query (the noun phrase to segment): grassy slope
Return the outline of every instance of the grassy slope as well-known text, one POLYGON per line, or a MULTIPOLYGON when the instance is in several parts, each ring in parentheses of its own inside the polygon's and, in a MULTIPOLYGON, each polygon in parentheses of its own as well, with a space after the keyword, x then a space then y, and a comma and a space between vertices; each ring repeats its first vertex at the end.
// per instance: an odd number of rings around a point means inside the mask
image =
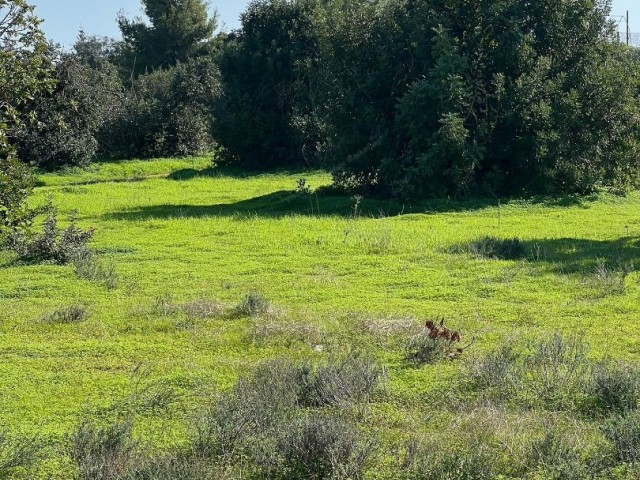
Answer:
MULTIPOLYGON (((77 209, 81 226, 98 228, 93 247, 116 265, 121 281, 115 292, 76 278, 71 267, 51 265, 26 266, 12 263, 8 255, 0 258, 0 422, 13 428, 57 436, 69 431, 83 410, 107 407, 130 392, 137 379, 133 371, 148 370, 151 378, 168 380, 183 391, 177 415, 184 418, 198 401, 195 394, 210 385, 228 387, 239 373, 263 359, 285 354, 309 355, 314 345, 252 342, 250 320, 198 320, 187 326, 178 318, 143 313, 160 297, 170 294, 174 300, 217 299, 232 305, 250 290, 259 290, 292 318, 329 329, 328 346, 344 346, 356 341, 350 334, 358 321, 353 315, 414 315, 420 317, 445 317, 468 338, 477 336, 476 349, 486 348, 503 336, 536 336, 549 331, 584 331, 598 354, 640 359, 640 343, 636 327, 640 311, 638 273, 629 276, 624 294, 610 294, 594 275, 598 258, 640 260, 640 194, 623 199, 607 197, 576 202, 529 202, 456 204, 451 201, 413 208, 364 200, 364 213, 354 220, 352 213, 353 200, 346 197, 299 197, 292 193, 301 175, 315 188, 331 181, 325 173, 269 174, 241 178, 205 172, 207 159, 99 164, 91 170, 43 175, 34 201, 41 202, 51 195, 63 216, 77 209), (485 260, 454 252, 451 248, 484 235, 522 238, 537 259, 514 261, 485 260), (89 305, 92 317, 78 325, 47 325, 40 320, 45 313, 78 302, 89 305)), ((380 403, 376 408, 389 426, 403 427, 409 416, 422 417, 416 406, 435 382, 444 381, 452 365, 414 369, 403 362, 401 351, 376 352, 391 369, 389 388, 396 405, 380 403)))

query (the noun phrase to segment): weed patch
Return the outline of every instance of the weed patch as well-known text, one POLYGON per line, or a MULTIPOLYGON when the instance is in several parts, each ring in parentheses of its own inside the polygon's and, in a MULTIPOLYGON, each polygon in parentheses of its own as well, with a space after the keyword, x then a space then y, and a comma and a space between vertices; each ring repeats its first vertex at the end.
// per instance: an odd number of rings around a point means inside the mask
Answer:
POLYGON ((69 324, 80 323, 88 318, 88 311, 86 306, 80 304, 76 304, 56 310, 44 316, 43 321, 44 323, 59 324, 69 324))
POLYGON ((503 239, 490 236, 486 236, 469 243, 466 249, 469 253, 477 258, 508 260, 514 260, 522 258, 525 254, 526 250, 524 244, 519 238, 503 239))

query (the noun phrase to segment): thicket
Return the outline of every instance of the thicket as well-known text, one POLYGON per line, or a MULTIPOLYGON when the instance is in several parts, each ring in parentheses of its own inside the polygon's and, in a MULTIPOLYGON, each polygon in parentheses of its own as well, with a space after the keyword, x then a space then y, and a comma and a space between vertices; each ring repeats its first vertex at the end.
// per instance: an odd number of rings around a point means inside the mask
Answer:
MULTIPOLYGON (((638 185, 640 166, 640 54, 614 41, 608 0, 585 1, 452 0, 393 0, 389 1, 255 0, 242 15, 240 28, 228 34, 216 33, 216 20, 202 0, 183 2, 142 0, 147 19, 118 17, 122 42, 80 34, 72 52, 62 52, 38 39, 38 63, 54 65, 55 89, 38 93, 9 82, 8 116, 16 114, 39 118, 30 124, 7 123, 13 141, 22 160, 47 168, 86 164, 98 157, 178 156, 216 151, 216 160, 251 169, 311 165, 329 168, 339 186, 406 199, 449 196, 587 193, 606 186, 621 192, 638 185)), ((20 72, 21 65, 6 63, 2 75, 20 72)), ((5 0, 2 5, 23 3, 5 0)))
POLYGON ((604 185, 623 189, 637 185, 640 157, 638 103, 640 88, 639 66, 636 53, 612 41, 608 1, 591 2, 567 0, 524 3, 516 0, 446 1, 437 0, 376 2, 360 1, 314 2, 254 1, 243 18, 243 28, 227 43, 220 67, 226 94, 218 127, 223 134, 234 130, 235 112, 245 108, 241 122, 253 126, 240 135, 219 135, 218 142, 244 162, 256 166, 254 155, 268 145, 267 165, 303 159, 303 152, 314 152, 333 172, 337 183, 404 198, 478 194, 508 195, 569 192, 586 193, 604 185))

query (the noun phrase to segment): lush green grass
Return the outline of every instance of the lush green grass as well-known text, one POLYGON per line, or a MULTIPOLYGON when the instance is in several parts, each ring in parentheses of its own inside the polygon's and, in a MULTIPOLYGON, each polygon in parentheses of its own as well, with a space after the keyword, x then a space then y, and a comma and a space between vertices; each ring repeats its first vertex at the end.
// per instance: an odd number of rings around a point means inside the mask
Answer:
POLYGON ((594 355, 640 360, 640 338, 636 332, 640 310, 638 272, 627 276, 622 290, 615 272, 620 262, 634 261, 640 266, 640 194, 620 198, 603 195, 584 200, 443 202, 413 206, 364 199, 355 212, 355 199, 326 190, 309 195, 295 193, 296 181, 304 176, 313 189, 330 184, 330 177, 322 172, 275 173, 250 176, 207 170, 208 159, 100 163, 88 170, 42 175, 33 202, 42 204, 50 196, 63 218, 77 210, 80 226, 98 228, 91 246, 118 269, 119 285, 114 291, 76 277, 71 266, 19 264, 9 253, 0 255, 0 422, 12 429, 57 438, 69 432, 82 414, 101 415, 128 396, 140 382, 168 381, 177 394, 169 410, 171 429, 162 418, 148 419, 140 428, 161 433, 160 438, 180 437, 181 425, 212 388, 230 387, 237 375, 265 359, 285 355, 300 357, 324 355, 313 350, 319 340, 327 350, 367 344, 390 370, 387 396, 374 406, 371 423, 401 431, 410 425, 428 429, 430 424, 420 406, 438 385, 446 383, 456 364, 416 368, 404 360, 402 349, 379 348, 362 333, 363 319, 389 316, 442 317, 463 334, 463 342, 476 338, 472 350, 481 351, 508 337, 536 338, 550 331, 584 332, 594 355), (153 308, 160 298, 170 296, 173 304, 202 299, 233 305, 250 291, 261 291, 286 317, 328 333, 311 341, 256 341, 253 335, 255 319, 189 319, 153 308), (518 237, 525 243, 524 257, 514 260, 479 259, 465 251, 465 244, 485 236, 518 237), (81 322, 61 325, 41 320, 49 313, 76 303, 88 306, 88 318, 81 322), (614 272, 612 283, 595 273, 602 258, 614 272))

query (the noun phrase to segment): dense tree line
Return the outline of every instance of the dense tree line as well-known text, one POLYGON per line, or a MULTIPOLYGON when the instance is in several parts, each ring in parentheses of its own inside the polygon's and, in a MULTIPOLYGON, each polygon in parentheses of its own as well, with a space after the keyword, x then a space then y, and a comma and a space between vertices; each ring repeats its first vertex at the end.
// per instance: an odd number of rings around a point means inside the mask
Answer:
POLYGON ((330 168, 338 185, 408 199, 445 196, 585 193, 606 185, 622 191, 637 186, 640 169, 640 64, 638 52, 614 42, 608 0, 476 0, 255 0, 241 16, 241 28, 228 34, 216 32, 216 19, 203 0, 142 0, 147 21, 118 17, 122 42, 80 34, 71 53, 50 45, 41 52, 43 61, 52 65, 55 88, 24 96, 15 109, 39 121, 8 126, 20 158, 45 168, 87 164, 99 156, 124 158, 196 154, 216 150, 216 159, 252 169, 309 165, 330 168))

